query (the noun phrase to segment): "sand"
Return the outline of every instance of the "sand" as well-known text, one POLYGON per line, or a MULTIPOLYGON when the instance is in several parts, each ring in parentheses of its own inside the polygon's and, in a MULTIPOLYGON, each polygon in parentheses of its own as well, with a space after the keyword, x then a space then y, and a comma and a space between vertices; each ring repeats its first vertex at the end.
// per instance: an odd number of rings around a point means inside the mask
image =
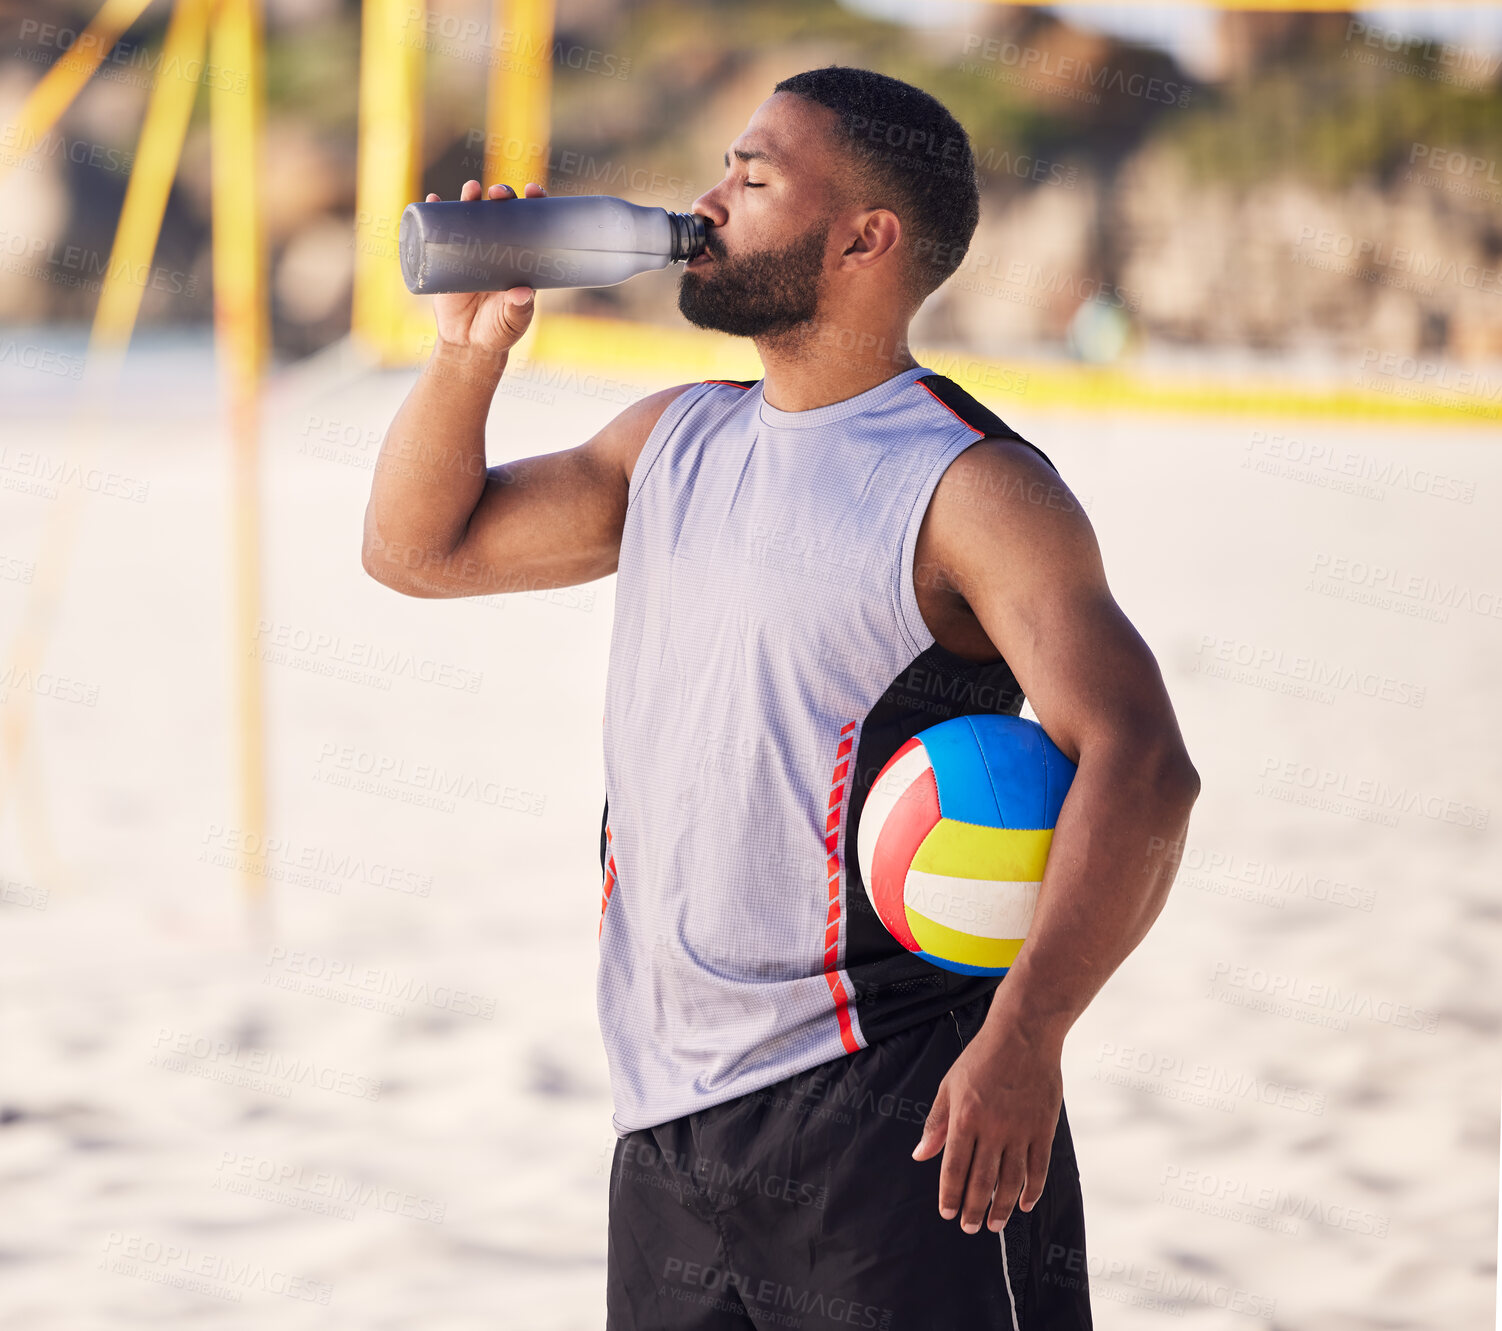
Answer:
MULTIPOLYGON (((0 724, 30 709, 33 742, 0 810, 0 1178, 5 1182, 0 1327, 52 1331, 153 1327, 577 1331, 602 1327, 610 1096, 594 1011, 603 691, 613 584, 466 602, 404 599, 364 575, 358 550, 372 460, 410 374, 366 372, 334 355, 278 378, 267 400, 263 652, 273 847, 268 932, 250 929, 242 891, 231 653, 226 445, 202 344, 148 343, 104 434, 69 423, 66 375, 7 369, 8 453, 0 458, 0 639, 12 644, 41 571, 29 566, 62 499, 35 492, 37 468, 95 457, 121 480, 86 495, 46 645, 47 678, 9 679, 0 724), (430 767, 463 779, 447 800, 422 786, 430 767), (361 787, 374 767, 405 778, 361 787)), ((1502 580, 1491 522, 1502 462, 1485 431, 1181 417, 1109 419, 1030 408, 1024 396, 990 404, 1053 457, 1090 508, 1117 597, 1158 656, 1204 784, 1178 883, 1157 926, 1070 1033, 1064 1083, 1089 1213, 1088 1268, 1099 1327, 1266 1327, 1292 1331, 1482 1327, 1492 1322, 1497 1242, 1499 1003, 1491 965, 1502 943, 1491 826, 1502 798, 1493 698, 1502 580)), ((497 398, 492 461, 578 443, 645 387, 581 393, 537 375, 497 398)))

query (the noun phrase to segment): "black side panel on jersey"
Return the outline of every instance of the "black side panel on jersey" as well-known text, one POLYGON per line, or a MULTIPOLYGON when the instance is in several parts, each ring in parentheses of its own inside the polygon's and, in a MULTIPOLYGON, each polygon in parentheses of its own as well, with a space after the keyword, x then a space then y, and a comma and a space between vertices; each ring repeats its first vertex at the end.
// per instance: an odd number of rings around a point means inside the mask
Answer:
POLYGON ((1034 451, 1057 472, 1057 468, 1042 450, 1025 439, 954 381, 943 375, 935 374, 921 377, 916 381, 924 386, 966 425, 987 437, 998 437, 1023 443, 1034 451))
POLYGON ((600 858, 602 879, 606 875, 607 853, 607 846, 606 827, 608 820, 608 795, 604 803, 600 835, 600 858))
POLYGON ((974 663, 935 643, 917 657, 890 684, 862 723, 852 776, 843 847, 846 876, 846 968, 851 980, 858 1021, 868 1044, 992 991, 1005 977, 963 975, 942 969, 908 952, 881 924, 866 894, 856 848, 862 807, 881 768, 906 741, 929 727, 955 716, 988 713, 1018 716, 1024 699, 1019 683, 1003 658, 991 663, 974 663))

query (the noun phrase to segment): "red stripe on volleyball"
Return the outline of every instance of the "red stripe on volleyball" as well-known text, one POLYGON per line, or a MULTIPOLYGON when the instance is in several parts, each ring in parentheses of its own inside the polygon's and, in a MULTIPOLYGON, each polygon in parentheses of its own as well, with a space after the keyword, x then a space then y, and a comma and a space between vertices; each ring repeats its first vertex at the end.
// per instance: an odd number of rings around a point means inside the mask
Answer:
POLYGON ((824 953, 825 975, 833 999, 843 1047, 853 1053, 860 1047, 855 1037, 848 1009, 848 996, 839 974, 839 944, 842 909, 842 867, 840 851, 840 829, 855 723, 851 720, 842 726, 831 783, 825 830, 828 877, 828 904, 824 953))
POLYGON ((913 749, 921 746, 921 740, 915 736, 904 743, 881 768, 872 784, 873 788, 900 759, 913 749))
POLYGON ((894 804, 879 832, 872 854, 872 894, 880 919, 890 933, 910 951, 921 950, 908 924, 904 900, 906 877, 916 850, 941 819, 935 772, 930 768, 915 778, 894 804))

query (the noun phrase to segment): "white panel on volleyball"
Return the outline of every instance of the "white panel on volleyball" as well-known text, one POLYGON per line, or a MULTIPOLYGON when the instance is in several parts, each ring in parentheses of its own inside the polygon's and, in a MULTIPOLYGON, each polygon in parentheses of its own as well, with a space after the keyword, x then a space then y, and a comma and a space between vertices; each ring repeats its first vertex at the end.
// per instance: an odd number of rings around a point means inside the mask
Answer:
POLYGON ((901 757, 876 781, 863 806, 857 838, 857 854, 868 897, 872 894, 872 863, 876 844, 881 830, 893 808, 922 774, 933 769, 925 747, 920 743, 901 757))
POLYGON ((909 868, 904 888, 904 904, 934 921, 973 936, 999 940, 1026 938, 1035 910, 1040 884, 1036 882, 1018 882, 965 878, 927 872, 909 868))

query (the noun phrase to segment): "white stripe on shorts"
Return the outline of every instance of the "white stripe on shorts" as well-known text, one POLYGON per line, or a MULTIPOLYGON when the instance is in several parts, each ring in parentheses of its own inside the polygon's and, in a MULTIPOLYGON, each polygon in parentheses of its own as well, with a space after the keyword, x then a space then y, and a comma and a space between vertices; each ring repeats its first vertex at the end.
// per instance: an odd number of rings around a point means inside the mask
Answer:
POLYGON ((1004 1280, 1007 1291, 1013 1331, 1020 1331, 1017 1314, 1016 1303, 1012 1292, 1006 1254, 1005 1235, 1004 1230, 997 1235, 1000 1241, 1004 1280))

